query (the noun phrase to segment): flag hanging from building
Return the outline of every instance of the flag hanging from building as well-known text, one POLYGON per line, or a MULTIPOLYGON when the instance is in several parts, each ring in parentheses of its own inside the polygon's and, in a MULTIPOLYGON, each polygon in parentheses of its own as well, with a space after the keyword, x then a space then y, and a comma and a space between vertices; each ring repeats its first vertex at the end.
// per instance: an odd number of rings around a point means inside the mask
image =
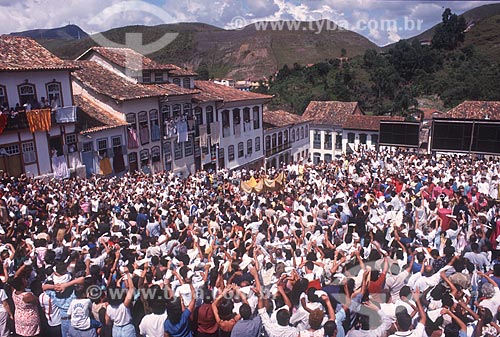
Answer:
POLYGON ((208 147, 208 140, 207 129, 207 125, 201 124, 203 125, 199 125, 199 131, 200 143, 200 147, 208 147))
POLYGON ((219 143, 220 133, 220 126, 218 122, 212 122, 211 124, 210 122, 211 138, 211 144, 217 144, 219 143))
POLYGON ((26 115, 28 120, 30 131, 32 133, 39 131, 49 131, 51 127, 51 109, 34 109, 36 110, 26 111, 26 115))

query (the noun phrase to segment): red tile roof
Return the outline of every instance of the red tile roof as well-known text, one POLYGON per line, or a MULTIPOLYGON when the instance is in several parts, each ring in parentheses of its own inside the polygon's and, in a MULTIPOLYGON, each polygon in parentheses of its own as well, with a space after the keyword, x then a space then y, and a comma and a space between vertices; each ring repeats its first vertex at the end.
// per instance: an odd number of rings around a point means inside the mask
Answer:
POLYGON ((3 35, 0 38, 0 71, 22 71, 45 70, 70 70, 77 69, 77 67, 73 61, 66 61, 59 58, 51 53, 32 38, 3 35))
POLYGON ((84 58, 84 56, 91 52, 95 52, 99 54, 106 59, 117 65, 121 67, 126 68, 133 70, 165 70, 174 69, 175 66, 171 65, 166 65, 160 64, 141 54, 130 48, 122 48, 100 47, 92 47, 83 54, 79 58, 84 58))
POLYGON ((425 108, 418 109, 423 112, 424 116, 424 120, 431 120, 435 117, 442 117, 444 113, 436 109, 426 108, 425 108))
POLYGON ((94 91, 120 101, 152 97, 185 95, 198 93, 197 90, 186 89, 173 84, 161 84, 147 85, 133 82, 118 75, 99 64, 91 61, 77 61, 81 69, 73 73, 74 78, 75 78, 94 91))
POLYGON ((185 69, 173 64, 165 64, 159 63, 145 56, 130 48, 93 47, 92 47, 79 57, 80 58, 84 59, 85 56, 91 52, 96 52, 106 59, 121 67, 130 69, 135 71, 144 70, 166 70, 172 76, 197 76, 197 73, 185 69))
POLYGON ((196 80, 195 83, 195 87, 205 93, 223 100, 225 102, 233 102, 249 100, 271 100, 273 96, 243 91, 237 89, 222 85, 217 84, 210 81, 204 81, 196 80))
POLYGON ((362 112, 359 107, 358 102, 323 101, 311 101, 304 112, 303 117, 310 120, 314 123, 320 124, 337 125, 341 125, 347 116, 352 115, 362 115, 362 112))
POLYGON ((263 112, 263 122, 271 127, 277 127, 293 125, 305 122, 309 121, 308 120, 299 115, 288 112, 284 110, 268 111, 266 108, 263 112))
POLYGON ((75 95, 74 98, 75 103, 78 107, 78 117, 77 128, 81 130, 79 134, 86 134, 108 129, 130 125, 126 121, 120 118, 111 112, 80 95, 75 95))
POLYGON ((442 117, 450 118, 469 119, 483 119, 500 120, 500 101, 465 101, 463 102, 447 112, 442 117))
POLYGON ((385 121, 404 121, 404 118, 399 116, 382 116, 360 115, 351 115, 346 117, 346 118, 342 124, 342 129, 354 130, 379 131, 380 127, 380 121, 384 120, 385 121))
POLYGON ((196 102, 209 102, 222 101, 224 100, 220 97, 214 96, 206 92, 205 92, 202 91, 197 94, 194 94, 193 96, 193 100, 196 102))

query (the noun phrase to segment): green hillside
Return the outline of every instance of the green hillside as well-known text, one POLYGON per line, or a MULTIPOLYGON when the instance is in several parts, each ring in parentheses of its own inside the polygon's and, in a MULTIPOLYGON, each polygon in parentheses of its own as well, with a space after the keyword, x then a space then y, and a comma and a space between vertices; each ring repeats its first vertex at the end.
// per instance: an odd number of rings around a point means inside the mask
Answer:
MULTIPOLYGON (((357 33, 345 30, 323 31, 319 33, 309 28, 312 24, 304 22, 297 29, 291 30, 286 29, 278 30, 257 30, 254 25, 250 25, 240 30, 227 30, 205 24, 191 23, 170 24, 150 27, 146 26, 131 26, 113 29, 103 34, 112 41, 123 43, 127 32, 143 33, 144 43, 153 42, 167 32, 175 32, 179 34, 175 40, 163 49, 149 56, 157 61, 175 64, 193 69, 206 68, 213 78, 225 76, 237 79, 258 79, 274 73, 285 64, 292 66, 295 62, 304 65, 320 62, 341 56, 342 50, 350 57, 363 54, 366 49, 378 48, 375 44, 357 33)), ((82 53, 88 48, 97 44, 91 38, 72 41, 52 40, 40 40, 41 43, 58 56, 69 59, 73 59, 82 53)), ((326 23, 320 23, 323 28, 326 23)))

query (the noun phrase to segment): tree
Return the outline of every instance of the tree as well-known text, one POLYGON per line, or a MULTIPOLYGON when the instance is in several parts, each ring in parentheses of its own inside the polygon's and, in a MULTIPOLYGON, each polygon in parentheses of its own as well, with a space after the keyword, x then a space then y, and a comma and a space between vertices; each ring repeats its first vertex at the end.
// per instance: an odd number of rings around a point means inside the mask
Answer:
POLYGON ((459 17, 455 14, 450 11, 452 9, 446 8, 442 15, 442 23, 436 27, 434 35, 432 39, 432 46, 437 49, 453 50, 461 44, 464 40, 465 34, 465 30, 467 26, 464 16, 459 17))
POLYGON ((210 74, 208 68, 208 67, 205 63, 201 63, 198 68, 196 72, 198 73, 198 79, 201 80, 209 80, 210 78, 210 74))

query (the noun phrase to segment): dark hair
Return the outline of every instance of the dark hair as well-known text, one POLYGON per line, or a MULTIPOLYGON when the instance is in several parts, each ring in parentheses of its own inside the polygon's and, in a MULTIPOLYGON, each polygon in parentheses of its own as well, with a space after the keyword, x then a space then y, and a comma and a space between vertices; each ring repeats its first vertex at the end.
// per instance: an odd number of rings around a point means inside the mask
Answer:
POLYGON ((412 319, 410 315, 405 310, 396 314, 397 323, 400 330, 404 331, 409 331, 411 327, 412 323, 412 319))
POLYGON ((219 303, 218 305, 219 315, 222 320, 228 320, 232 318, 234 316, 233 311, 234 305, 233 301, 229 299, 223 298, 219 303))
POLYGON ((149 299, 148 303, 153 313, 159 315, 164 313, 166 308, 166 301, 164 297, 160 287, 158 285, 154 285, 149 288, 152 290, 153 297, 149 299))
POLYGON ((404 286, 400 289, 399 296, 402 297, 407 297, 411 294, 411 290, 409 286, 404 286))
POLYGON ((109 287, 107 291, 107 298, 109 305, 114 306, 118 306, 123 302, 124 292, 121 287, 109 287))
POLYGON ((289 326, 290 314, 288 310, 288 309, 283 308, 277 311, 276 316, 277 321, 280 326, 289 326))
POLYGON ((182 314, 182 308, 180 300, 180 298, 173 298, 172 300, 168 301, 167 302, 167 307, 166 305, 168 317, 167 319, 174 325, 180 322, 180 321, 182 314))
POLYGON ((240 306, 239 312, 240 316, 244 319, 242 320, 248 320, 251 318, 252 312, 251 308, 248 304, 244 303, 240 306))
POLYGON ((337 323, 336 325, 335 321, 330 320, 326 322, 323 327, 324 329, 324 333, 325 337, 335 337, 336 335, 337 327, 337 323))
POLYGON ((25 283, 23 278, 21 277, 16 277, 10 281, 10 285, 17 291, 19 291, 24 290, 25 286, 25 283))

